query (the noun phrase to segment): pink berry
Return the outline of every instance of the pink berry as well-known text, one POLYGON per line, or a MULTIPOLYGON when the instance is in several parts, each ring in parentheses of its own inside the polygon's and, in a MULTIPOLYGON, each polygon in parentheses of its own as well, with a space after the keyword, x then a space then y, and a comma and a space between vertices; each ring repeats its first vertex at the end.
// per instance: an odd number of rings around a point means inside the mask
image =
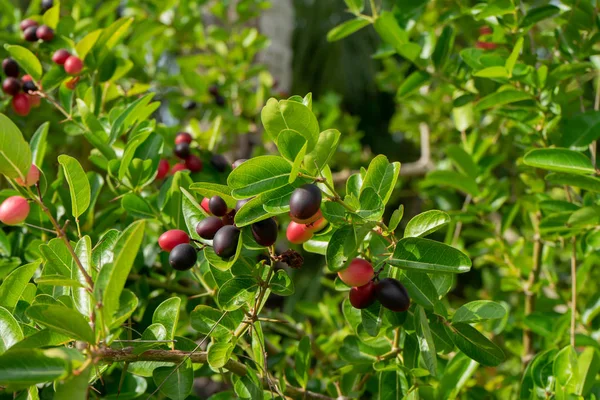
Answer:
POLYGON ((53 62, 59 65, 64 65, 66 61, 71 55, 66 49, 59 49, 53 54, 52 59, 53 62))
POLYGON ((287 228, 286 232, 286 236, 288 240, 292 243, 297 244, 301 244, 311 239, 313 234, 307 227, 307 225, 303 224, 299 224, 293 221, 291 221, 287 228))
POLYGON ((165 251, 171 251, 175 247, 180 244, 189 243, 190 239, 188 234, 182 230, 174 229, 175 230, 170 230, 164 233, 159 237, 158 242, 159 246, 165 251))
POLYGON ((169 162, 165 159, 161 159, 159 162, 158 167, 158 171, 156 179, 164 179, 167 175, 170 169, 170 167, 169 162))
POLYGON ((355 258, 346 269, 338 272, 338 275, 343 282, 349 286, 358 287, 366 285, 373 278, 374 274, 374 270, 372 266, 368 261, 359 258, 355 258))
POLYGON ((34 185, 38 182, 40 174, 39 170, 36 166, 32 164, 24 181, 20 178, 16 178, 15 180, 19 185, 24 186, 30 186, 34 185))
POLYGON ((71 55, 65 60, 64 64, 65 72, 70 75, 77 75, 82 71, 83 67, 83 61, 79 58, 77 56, 71 55))
POLYGON ((27 217, 30 211, 30 207, 28 201, 24 197, 18 196, 13 196, 6 199, 0 206, 0 222, 9 225, 16 225, 22 223, 27 217))

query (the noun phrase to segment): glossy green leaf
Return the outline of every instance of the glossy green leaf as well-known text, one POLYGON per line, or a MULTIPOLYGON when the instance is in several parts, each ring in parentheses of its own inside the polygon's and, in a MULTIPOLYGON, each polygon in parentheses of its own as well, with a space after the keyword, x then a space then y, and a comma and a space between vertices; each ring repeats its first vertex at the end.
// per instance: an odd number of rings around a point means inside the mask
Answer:
POLYGON ((217 296, 217 300, 223 310, 229 311, 233 311, 243 306, 251 303, 254 299, 255 295, 258 290, 258 284, 252 276, 236 276, 223 284, 219 289, 217 296))
POLYGON ((582 147, 587 146, 600 138, 600 112, 596 111, 589 111, 587 112, 578 114, 568 117, 563 117, 561 120, 561 132, 562 146, 567 147, 582 147))
POLYGON ((4 353, 15 344, 20 341, 24 338, 22 330, 17 321, 9 311, 5 307, 0 307, 0 355, 4 353))
POLYGON ((426 273, 410 270, 400 270, 396 277, 405 287, 408 292, 411 299, 412 300, 421 306, 428 309, 433 309, 434 305, 438 302, 438 294, 436 288, 430 278, 426 273))
POLYGON ((506 311, 505 307, 498 303, 487 300, 477 300, 465 304, 458 309, 452 318, 452 322, 456 323, 460 322, 465 323, 471 323, 493 319, 501 319, 506 315, 506 311))
POLYGON ((0 385, 12 385, 20 387, 25 387, 45 382, 50 382, 66 376, 69 370, 66 360, 51 352, 31 349, 21 349, 8 352, 0 356, 0 385))
POLYGON ((430 210, 417 215, 410 220, 407 225, 404 233, 404 237, 421 237, 426 236, 448 224, 451 220, 449 215, 443 211, 435 210, 430 210))
POLYGON ((475 110, 484 110, 492 107, 496 107, 525 100, 531 99, 531 97, 528 93, 521 91, 513 89, 508 89, 501 91, 495 92, 481 99, 477 102, 475 106, 475 110))
POLYGON ((37 166, 42 166, 44 158, 46 153, 47 145, 47 139, 49 128, 49 122, 46 122, 40 125, 32 137, 30 143, 31 155, 32 159, 32 163, 37 166))
POLYGON ((438 170, 428 173, 423 184, 425 187, 438 186, 448 186, 461 191, 472 196, 477 196, 479 193, 479 189, 475 180, 455 171, 441 170, 438 170))
POLYGON ((41 79, 43 71, 42 66, 38 58, 31 51, 24 47, 16 45, 5 44, 4 47, 6 49, 13 59, 15 59, 19 65, 21 67, 36 81, 41 79))
POLYGON ((500 364, 505 358, 503 351, 496 345, 479 332, 478 330, 467 324, 463 323, 453 323, 451 327, 453 333, 452 338, 456 346, 469 357, 483 365, 488 366, 495 366, 500 364))
POLYGON ((316 146, 310 153, 306 154, 304 161, 305 167, 310 171, 317 172, 323 169, 323 168, 329 161, 336 151, 341 135, 339 131, 335 129, 329 129, 320 133, 316 146))
POLYGON ((455 167, 462 173, 473 179, 476 179, 478 175, 478 168, 473 159, 472 155, 468 154, 461 146, 457 145, 449 145, 446 149, 446 153, 452 162, 455 167))
POLYGON ((199 305, 194 308, 190 315, 192 327, 200 333, 204 335, 208 335, 210 331, 210 336, 220 340, 225 339, 233 335, 234 332, 240 323, 244 316, 243 312, 230 312, 223 316, 223 311, 204 305, 199 305))
POLYGON ((337 41, 342 39, 371 24, 371 22, 362 18, 359 17, 346 21, 339 25, 331 29, 327 34, 327 41, 332 42, 337 41))
MULTIPOLYGON (((488 78, 509 78, 509 72, 505 66, 491 66, 493 67, 488 67, 478 71, 473 75, 477 77, 488 78)), ((480 109, 487 108, 482 106, 481 105, 480 109)))
POLYGON ((153 314, 152 321, 154 323, 159 323, 165 327, 167 333, 166 340, 171 340, 174 338, 180 311, 181 303, 181 299, 178 297, 173 297, 162 302, 155 310, 153 314))
POLYGON ((432 55, 432 60, 437 70, 443 68, 453 48, 454 44, 455 33, 453 28, 448 25, 444 27, 437 41, 436 46, 432 55))
POLYGON ((60 155, 57 160, 61 165, 68 183, 71 196, 72 215, 77 219, 86 211, 90 204, 91 196, 91 190, 89 182, 84 170, 75 158, 65 155, 60 155))
POLYGON ((567 346, 560 350, 554 359, 553 372, 557 384, 567 389, 574 389, 567 391, 573 394, 579 378, 579 373, 577 355, 575 349, 571 346, 567 346))
POLYGON ((88 386, 91 373, 92 373, 93 367, 89 367, 82 371, 81 371, 76 375, 74 375, 63 381, 57 382, 53 400, 84 400, 88 398, 88 392, 89 388, 88 386))
POLYGON ((567 149, 553 148, 546 148, 544 149, 535 149, 530 151, 524 156, 523 161, 526 165, 551 171, 584 175, 587 174, 593 174, 595 170, 589 158, 579 152, 567 149))
POLYGON ((411 94, 427 83, 431 77, 430 74, 424 71, 418 70, 406 77, 399 87, 396 94, 400 98, 404 98, 410 94, 411 94))
POLYGON ((558 185, 566 185, 576 187, 590 191, 595 192, 600 192, 600 179, 592 176, 576 175, 572 174, 556 173, 552 173, 545 177, 546 181, 558 185))
POLYGON ((194 375, 191 361, 188 359, 181 365, 177 365, 170 367, 162 367, 156 368, 153 372, 153 378, 155 385, 160 386, 160 393, 172 400, 185 400, 191 393, 193 385, 194 375))
POLYGON ((231 356, 231 354, 235 346, 234 343, 228 342, 212 342, 208 347, 208 352, 207 359, 210 366, 215 369, 219 369, 224 367, 231 356))
POLYGON ((554 16, 560 13, 560 8, 554 5, 546 5, 530 9, 525 16, 521 21, 520 26, 526 28, 527 28, 543 20, 554 16))
POLYGON ((436 389, 436 398, 441 399, 447 399, 456 398, 461 390, 465 385, 477 369, 478 365, 475 361, 470 359, 464 354, 459 352, 452 358, 446 367, 444 373, 441 377, 439 385, 436 389))
POLYGON ((276 140, 283 129, 291 129, 296 131, 302 135, 307 141, 307 152, 311 152, 314 148, 317 142, 319 135, 319 125, 316 118, 310 109, 303 104, 294 101, 286 100, 277 101, 272 97, 263 108, 261 113, 261 117, 265 130, 272 140, 276 140))
POLYGON ((517 41, 510 55, 506 61, 505 67, 508 72, 509 76, 512 76, 513 70, 517 60, 522 50, 523 46, 524 38, 520 37, 517 41))
POLYGON ((307 386, 309 377, 310 362, 312 353, 310 339, 308 336, 304 336, 300 341, 298 345, 298 349, 295 353, 295 373, 296 379, 300 385, 304 388, 307 386))
POLYGON ((348 8, 352 13, 356 14, 361 13, 364 9, 364 0, 344 0, 345 3, 348 8))
MULTIPOLYGON (((75 262, 75 260, 72 260, 71 265, 71 278, 79 283, 79 287, 72 288, 72 296, 76 309, 82 314, 88 316, 93 312, 95 306, 95 302, 86 288, 88 287, 88 283, 75 262)), ((75 253, 80 261, 83 268, 90 277, 96 274, 92 264, 92 247, 90 237, 87 235, 80 239, 74 249, 75 253)))
POLYGON ((384 309, 379 302, 375 302, 368 307, 360 310, 361 321, 362 326, 367 334, 373 337, 377 337, 381 328, 383 323, 383 319, 384 309))
POLYGON ((95 343, 95 337, 88 323, 79 312, 61 305, 38 304, 30 306, 26 312, 27 316, 38 323, 48 328, 76 339, 84 341, 88 343, 95 343))
POLYGON ((5 115, 0 113, 0 173, 10 178, 26 177, 32 162, 32 157, 30 148, 28 144, 24 139, 22 134, 18 127, 5 115))
POLYGON ((287 273, 283 270, 278 270, 271 279, 270 284, 270 288, 272 292, 278 295, 283 296, 289 296, 293 294, 295 290, 293 281, 287 273))
POLYGON ((419 343, 420 353, 425 365, 432 376, 437 376, 437 355, 427 316, 423 308, 418 305, 415 310, 415 323, 417 338, 419 343))
POLYGON ((399 176, 401 166, 399 162, 389 163, 388 158, 382 155, 377 155, 370 163, 365 176, 362 182, 361 192, 369 187, 373 188, 380 197, 384 204, 386 204, 390 197, 399 176))
POLYGON ((32 263, 24 265, 14 270, 5 278, 0 286, 0 306, 6 308, 9 312, 13 312, 16 305, 27 285, 40 265, 41 260, 38 260, 32 263))
POLYGON ((415 270, 423 272, 441 272, 460 273, 469 272, 471 265, 471 260, 462 252, 450 246, 427 239, 419 238, 406 238, 399 240, 393 255, 389 260, 389 263, 394 266, 409 270, 415 270))
POLYGON ((284 158, 276 156, 260 156, 251 159, 245 162, 230 173, 227 181, 229 186, 233 189, 232 194, 235 198, 245 198, 257 195, 267 191, 276 189, 287 184, 292 167, 284 158))
POLYGON ((598 354, 598 350, 592 347, 587 347, 582 353, 578 355, 578 380, 576 388, 576 394, 583 396, 587 396, 590 392, 595 383, 597 374, 600 372, 600 355, 598 354))

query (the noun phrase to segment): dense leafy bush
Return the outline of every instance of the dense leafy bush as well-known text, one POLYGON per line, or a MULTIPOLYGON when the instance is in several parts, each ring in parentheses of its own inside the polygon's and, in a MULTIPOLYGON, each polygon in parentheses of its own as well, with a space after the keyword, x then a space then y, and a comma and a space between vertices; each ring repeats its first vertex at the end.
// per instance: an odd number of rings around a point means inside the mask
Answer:
POLYGON ((595 398, 600 397, 598 327, 597 261, 600 181, 595 164, 600 85, 595 44, 598 33, 596 8, 587 2, 524 4, 500 1, 467 5, 453 2, 345 0, 349 18, 328 32, 328 41, 352 40, 351 34, 372 27, 382 42, 374 57, 383 64, 377 79, 382 91, 393 91, 397 106, 389 130, 421 143, 421 159, 405 164, 360 151, 357 121, 340 111, 339 97, 273 95, 274 79, 254 58, 269 42, 251 24, 269 4, 261 0, 161 2, 61 2, 34 2, 25 13, 9 4, 0 21, 5 30, 4 94, 0 124, 0 171, 7 185, 0 192, 0 397, 33 398, 251 398, 428 398, 595 398), (421 211, 404 210, 401 186, 418 193, 421 211))

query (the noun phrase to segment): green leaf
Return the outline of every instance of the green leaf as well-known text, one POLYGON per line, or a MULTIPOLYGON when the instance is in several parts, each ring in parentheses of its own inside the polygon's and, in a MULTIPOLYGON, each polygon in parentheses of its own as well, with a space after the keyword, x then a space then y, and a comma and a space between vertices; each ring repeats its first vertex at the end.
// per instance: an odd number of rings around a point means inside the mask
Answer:
POLYGON ((523 47, 524 38, 520 37, 517 41, 510 55, 506 61, 506 62, 505 66, 509 76, 512 76, 513 70, 520 53, 523 47))
MULTIPOLYGON (((477 77, 488 78, 509 78, 509 72, 505 66, 491 66, 493 67, 488 67, 478 71, 472 74, 477 77)), ((488 107, 483 107, 486 108, 488 107)))
POLYGON ((428 173, 423 184, 424 187, 439 186, 448 186, 475 197, 479 194, 479 189, 475 180, 455 171, 441 170, 436 170, 428 173))
POLYGON ((391 231, 395 231, 397 228, 403 217, 404 213, 404 206, 400 204, 400 207, 393 212, 391 217, 389 221, 388 228, 391 231))
POLYGON ((432 233, 446 225, 451 221, 450 216, 445 212, 437 210, 430 210, 417 215, 410 220, 407 225, 404 233, 404 237, 419 237, 426 236, 432 233))
POLYGON ((24 139, 22 134, 18 127, 5 115, 0 113, 0 173, 10 178, 24 178, 29 171, 31 164, 32 157, 30 148, 28 144, 24 139))
POLYGON ((191 361, 188 359, 181 365, 177 365, 170 367, 160 367, 155 369, 152 374, 155 385, 160 386, 160 393, 173 400, 185 400, 191 394, 194 376, 193 369, 191 361))
POLYGON ((83 169, 79 163, 75 158, 65 155, 60 155, 57 160, 62 166, 68 183, 71 196, 72 210, 72 215, 77 219, 86 211, 89 206, 91 198, 91 191, 89 181, 83 169))
POLYGON ((382 155, 377 155, 370 163, 362 183, 361 192, 369 187, 373 188, 380 197, 383 203, 386 204, 390 197, 399 176, 400 170, 400 162, 389 163, 388 158, 382 155))
POLYGON ((471 260, 462 252, 450 246, 427 239, 419 238, 405 238, 398 241, 396 248, 393 255, 389 260, 390 264, 407 270, 411 269, 424 272, 441 272, 460 273, 469 272, 471 265, 471 260))
POLYGON ((578 380, 576 390, 576 394, 583 396, 587 396, 591 390, 595 382, 597 374, 600 372, 600 357, 598 354, 598 350, 592 347, 587 347, 578 357, 578 380))
POLYGON ((595 171, 590 159, 583 154, 579 152, 571 150, 558 148, 547 148, 543 149, 533 149, 524 156, 523 161, 526 165, 551 171, 578 174, 593 174, 595 171))
POLYGON ((447 25, 443 29, 441 34, 438 39, 435 49, 431 57, 434 65, 438 70, 443 68, 452 50, 454 43, 455 34, 454 30, 451 26, 447 25))
POLYGON ((113 262, 104 266, 99 273, 94 290, 97 299, 102 299, 103 305, 103 317, 106 325, 111 325, 115 313, 119 307, 119 300, 128 276, 141 245, 144 234, 145 224, 144 219, 133 223, 122 232, 114 247, 114 255, 113 262))
POLYGON ((406 288, 411 299, 421 306, 428 309, 433 309, 434 305, 438 302, 438 294, 436 288, 431 279, 426 273, 416 271, 408 270, 407 271, 399 270, 397 277, 406 288))
POLYGON ((294 283, 285 270, 278 270, 271 279, 270 284, 270 288, 273 293, 282 296, 289 296, 293 294, 295 290, 294 287, 294 283))
POLYGON ((274 142, 276 141, 281 131, 285 129, 291 129, 296 131, 302 135, 307 141, 307 152, 311 152, 314 148, 317 142, 319 135, 319 126, 315 116, 309 108, 303 104, 292 100, 284 100, 278 101, 272 98, 270 98, 261 113, 261 119, 266 132, 274 142))
POLYGON ((154 218, 155 215, 149 204, 137 194, 133 193, 128 193, 121 198, 121 205, 126 212, 133 218, 154 218))
POLYGON ((335 231, 334 232, 327 246, 326 255, 327 266, 331 271, 336 272, 342 269, 353 259, 357 252, 358 245, 355 231, 353 225, 344 225, 335 231))
POLYGON ((530 9, 520 23, 520 27, 527 28, 545 19, 552 17, 560 12, 560 8, 556 6, 552 5, 545 5, 540 7, 530 9))
POLYGON ((397 97, 401 99, 407 96, 417 90, 428 82, 430 78, 430 74, 424 71, 418 70, 408 76, 400 85, 396 93, 397 97))
POLYGON ((312 353, 310 339, 308 336, 304 336, 300 341, 298 345, 298 348, 294 355, 295 363, 295 373, 296 379, 302 388, 306 388, 307 384, 308 384, 311 354, 312 353))
POLYGON ((359 200, 360 206, 356 212, 357 215, 364 219, 374 221, 379 221, 383 214, 384 210, 384 206, 380 197, 375 191, 372 187, 368 187, 361 192, 359 200))
POLYGON ((181 304, 181 299, 178 297, 173 297, 162 302, 155 310, 153 314, 152 321, 154 323, 158 323, 164 326, 167 332, 166 340, 171 340, 174 338, 177 326, 181 304))
POLYGON ((109 136, 109 144, 113 144, 116 140, 118 138, 137 121, 139 121, 146 117, 147 117, 148 111, 156 108, 161 104, 158 102, 150 103, 156 93, 149 93, 128 105, 115 121, 112 126, 109 136))
MULTIPOLYGON (((71 274, 69 277, 79 283, 78 287, 72 288, 72 296, 75 307, 81 314, 88 316, 94 309, 95 303, 87 289, 88 283, 73 259, 71 261, 71 274)), ((92 247, 90 237, 86 235, 77 243, 74 250, 84 269, 90 277, 95 274, 95 270, 92 265, 92 247)))
POLYGON ((514 89, 509 89, 501 91, 495 92, 481 99, 476 103, 475 108, 476 111, 481 111, 490 108, 504 105, 525 100, 529 100, 532 98, 528 93, 514 89))
POLYGON ((234 332, 244 317, 243 312, 230 312, 223 316, 223 311, 204 305, 197 305, 190 314, 191 326, 200 333, 207 336, 211 331, 210 336, 220 340, 225 340, 233 335, 234 332))
POLYGON ((75 48, 77 54, 81 60, 85 61, 86 56, 95 44, 102 33, 103 29, 99 29, 89 33, 78 42, 75 48))
POLYGON ((46 122, 40 125, 32 137, 30 144, 32 163, 37 166, 42 166, 44 158, 46 153, 47 143, 47 138, 49 127, 49 122, 46 122))
POLYGON ((432 376, 437 376, 437 355, 427 316, 424 310, 421 306, 417 306, 415 312, 415 323, 417 338, 419 343, 420 353, 425 364, 425 365, 432 376))
POLYGON ((505 307, 498 303, 487 300, 476 300, 463 305, 457 310, 452 319, 452 323, 471 323, 493 319, 501 319, 506 315, 506 311, 505 307))
POLYGON ((57 354, 50 351, 52 350, 45 351, 30 349, 21 349, 8 352, 0 356, 0 385, 12 385, 20 387, 26 387, 40 383, 49 382, 65 377, 68 373, 68 367, 66 361, 57 354))
POLYGON ((375 29, 384 42, 390 44, 402 56, 411 61, 415 61, 420 56, 421 49, 418 45, 409 42, 409 37, 406 31, 403 30, 397 22, 393 13, 388 11, 384 11, 379 15, 374 24, 375 29))
POLYGON ((229 311, 233 311, 252 302, 258 289, 258 285, 255 279, 251 276, 243 276, 237 276, 224 283, 219 289, 217 296, 217 300, 223 310, 229 311))
POLYGON ((26 311, 27 316, 38 323, 43 325, 55 331, 91 344, 95 343, 95 337, 88 323, 80 313, 74 310, 61 305, 41 304, 37 304, 29 307, 26 311))
POLYGON ((233 189, 232 193, 234 197, 241 199, 261 194, 261 193, 279 188, 288 184, 289 176, 292 170, 291 166, 284 158, 276 156, 260 156, 251 159, 245 162, 230 173, 227 181, 229 186, 233 189))
POLYGON ((56 383, 56 387, 53 400, 84 400, 88 398, 88 383, 93 367, 88 367, 83 371, 79 371, 79 373, 70 377, 64 381, 56 383))
POLYGON ((57 26, 59 21, 60 13, 60 1, 57 0, 55 4, 43 14, 43 23, 53 29, 56 29, 57 26))
POLYGON ((330 30, 327 34, 327 40, 330 42, 338 41, 348 36, 369 25, 370 25, 370 21, 367 20, 360 17, 346 21, 330 30))
POLYGON ((13 59, 15 59, 19 65, 21 67, 36 81, 40 80, 42 76, 43 71, 42 66, 39 60, 31 51, 26 48, 17 45, 13 45, 5 44, 4 47, 6 49, 13 59))
POLYGON ((304 160, 304 164, 307 169, 312 172, 316 172, 321 171, 335 153, 340 139, 341 133, 335 129, 329 129, 320 133, 316 146, 310 153, 306 154, 304 160))
MULTIPOLYGON (((575 389, 578 381, 578 371, 579 373, 577 355, 575 349, 571 346, 567 346, 560 350, 554 359, 553 372, 557 384, 568 389, 570 388, 575 389)), ((569 392, 574 393, 574 390, 569 392)))
POLYGON ((0 286, 0 306, 6 308, 9 312, 13 312, 26 286, 30 281, 42 260, 38 260, 32 263, 24 265, 14 270, 5 278, 0 286))
POLYGON ((561 132, 562 146, 567 147, 586 147, 594 141, 600 139, 600 112, 596 111, 588 111, 588 112, 577 114, 573 116, 564 116, 561 120, 561 132))
POLYGON ((546 176, 545 180, 551 183, 558 185, 568 185, 573 187, 577 187, 583 189, 594 192, 600 192, 600 179, 595 177, 589 176, 568 174, 558 173, 551 173, 546 176))
POLYGON ((469 357, 483 365, 488 366, 495 366, 500 364, 505 358, 503 351, 496 345, 484 336, 478 331, 470 325, 463 323, 452 323, 451 328, 453 333, 452 338, 456 346, 469 357))
MULTIPOLYGON (((236 226, 240 227, 240 228, 268 218, 275 215, 265 210, 265 194, 256 197, 246 203, 236 214, 234 219, 236 226)), ((283 191, 288 186, 286 186, 276 190, 279 191, 283 191)))
POLYGON ((235 344, 230 342, 212 342, 208 347, 208 351, 207 358, 209 365, 213 368, 218 370, 224 367, 231 356, 232 351, 234 350, 235 344))
POLYGON ((379 302, 375 302, 368 307, 360 310, 361 319, 361 323, 366 333, 372 337, 377 337, 381 328, 383 321, 383 317, 384 309, 379 302))
POLYGON ((16 319, 12 315, 6 308, 0 307, 0 355, 4 353, 15 344, 20 341, 24 339, 23 333, 16 319))
POLYGON ((351 12, 355 14, 361 13, 364 9, 364 0, 343 0, 350 11, 351 12))
POLYGON ((465 151, 461 146, 455 145, 451 145, 446 148, 445 152, 458 170, 472 179, 476 179, 478 176, 478 168, 473 160, 472 156, 465 151))
POLYGON ((441 399, 450 399, 457 398, 462 389, 476 370, 478 366, 477 362, 470 359, 464 354, 459 352, 452 358, 445 368, 444 373, 441 377, 440 382, 436 390, 436 398, 441 399))

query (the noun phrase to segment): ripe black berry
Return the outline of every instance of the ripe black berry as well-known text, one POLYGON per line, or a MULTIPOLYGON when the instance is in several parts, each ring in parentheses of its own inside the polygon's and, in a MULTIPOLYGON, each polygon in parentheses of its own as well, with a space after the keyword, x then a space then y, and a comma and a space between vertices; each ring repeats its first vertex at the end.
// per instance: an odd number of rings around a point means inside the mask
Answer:
POLYGON ((278 232, 278 226, 276 222, 273 218, 268 218, 268 219, 254 223, 251 227, 252 233, 255 240, 258 244, 266 247, 270 246, 274 244, 277 238, 278 232))
POLYGON ((220 95, 217 95, 215 98, 215 102, 218 106, 223 107, 226 103, 225 97, 220 95))
POLYGON ((238 200, 236 203, 235 210, 236 212, 240 210, 244 205, 253 199, 254 198, 246 198, 248 199, 238 200))
POLYGON ((37 28, 36 33, 37 38, 41 40, 46 42, 51 41, 54 37, 54 30, 49 27, 50 26, 44 25, 42 25, 37 28))
POLYGON ((396 312, 402 312, 407 310, 410 306, 410 298, 405 288, 398 280, 390 278, 385 278, 376 283, 375 292, 377 299, 384 307, 396 312))
POLYGON ((174 148, 174 154, 181 159, 187 159, 190 155, 190 148, 189 143, 183 142, 176 144, 174 148))
POLYGON ((218 96, 219 94, 219 89, 217 85, 213 85, 209 87, 209 93, 213 96, 218 96))
POLYGON ((26 41, 35 42, 38 40, 37 33, 37 27, 35 26, 30 26, 23 31, 24 38, 26 41))
POLYGON ((54 3, 53 4, 53 0, 42 0, 41 5, 42 14, 48 10, 53 7, 54 3))
POLYGON ((222 258, 228 258, 235 255, 237 248, 240 234, 240 230, 236 227, 232 225, 226 225, 217 232, 214 237, 213 242, 213 247, 216 254, 222 258))
POLYGON ((27 81, 23 82, 22 88, 25 93, 29 93, 37 91, 38 89, 34 82, 29 80, 30 81, 27 81))
POLYGON ((197 254, 196 250, 192 245, 183 243, 178 245, 170 252, 169 257, 169 263, 174 269, 182 271, 187 270, 193 267, 197 261, 197 254))
POLYGON ((222 217, 222 216, 226 215, 228 209, 227 206, 226 202, 219 196, 215 195, 215 196, 211 197, 209 201, 209 209, 212 214, 218 217, 222 217))
POLYGON ((6 76, 15 78, 18 77, 19 73, 19 67, 17 63, 14 59, 10 58, 7 58, 3 60, 2 65, 3 70, 6 76))
POLYGON ((224 225, 223 222, 220 218, 213 216, 206 218, 199 222, 196 227, 196 231, 198 235, 204 239, 212 240, 219 229, 220 230, 224 225))
POLYGON ((294 190, 290 199, 290 215, 296 222, 301 223, 311 218, 319 211, 322 198, 321 190, 315 184, 307 184, 294 190))
POLYGON ((236 214, 236 210, 232 210, 222 217, 223 226, 224 225, 233 225, 234 223, 234 219, 236 214))
POLYGON ((227 168, 229 164, 226 158, 220 154, 216 154, 212 156, 210 161, 212 166, 220 172, 224 172, 227 168))
POLYGON ((21 88, 21 84, 19 80, 10 76, 3 81, 2 86, 3 91, 7 94, 13 96, 17 94, 20 90, 21 88))

